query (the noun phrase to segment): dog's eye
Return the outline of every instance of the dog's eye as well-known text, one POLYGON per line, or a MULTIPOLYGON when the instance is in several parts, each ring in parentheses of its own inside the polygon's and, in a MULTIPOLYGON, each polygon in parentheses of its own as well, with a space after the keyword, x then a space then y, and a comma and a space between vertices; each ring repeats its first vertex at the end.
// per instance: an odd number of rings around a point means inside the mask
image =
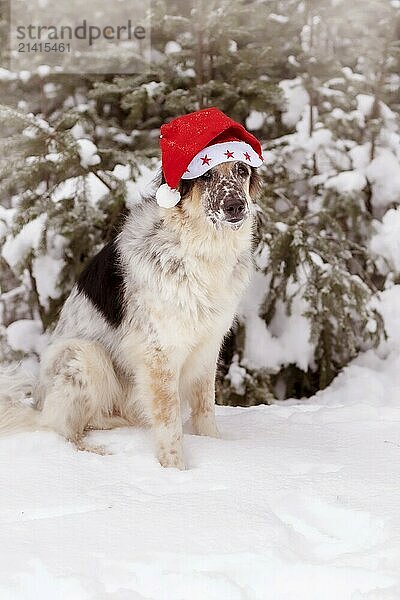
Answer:
POLYGON ((239 164, 237 168, 237 172, 240 177, 246 177, 249 175, 249 171, 246 165, 242 164, 239 164))
POLYGON ((202 180, 207 181, 211 180, 212 179, 212 175, 211 171, 208 171, 202 175, 201 178, 202 180))

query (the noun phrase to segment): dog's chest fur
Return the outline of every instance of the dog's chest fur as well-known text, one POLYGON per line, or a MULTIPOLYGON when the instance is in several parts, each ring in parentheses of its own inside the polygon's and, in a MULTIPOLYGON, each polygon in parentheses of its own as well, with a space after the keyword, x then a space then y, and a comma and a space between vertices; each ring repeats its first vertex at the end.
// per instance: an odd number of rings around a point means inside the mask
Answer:
POLYGON ((163 227, 155 223, 142 222, 142 227, 132 232, 133 223, 128 223, 119 239, 119 248, 125 261, 127 277, 126 296, 129 304, 127 310, 131 317, 127 319, 134 324, 138 312, 147 316, 162 346, 194 346, 206 336, 223 335, 230 326, 238 300, 248 280, 251 268, 251 222, 247 223, 242 231, 215 231, 211 229, 202 231, 199 226, 195 232, 185 227, 176 230, 163 227), (137 304, 138 297, 141 303, 140 310, 137 304))
POLYGON ((230 326, 239 296, 248 278, 249 266, 248 257, 244 255, 227 260, 219 256, 212 265, 209 261, 199 260, 195 263, 189 259, 183 261, 181 275, 166 275, 160 282, 156 279, 154 288, 146 291, 143 298, 148 308, 150 319, 154 324, 160 336, 164 334, 170 342, 174 339, 176 344, 180 343, 192 345, 197 339, 221 329, 226 330, 230 326))

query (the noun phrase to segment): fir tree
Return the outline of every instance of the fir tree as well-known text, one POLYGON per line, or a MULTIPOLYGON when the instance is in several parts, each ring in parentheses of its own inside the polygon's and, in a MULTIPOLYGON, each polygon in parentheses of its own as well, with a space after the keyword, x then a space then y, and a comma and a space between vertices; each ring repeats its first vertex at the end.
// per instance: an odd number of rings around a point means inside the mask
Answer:
POLYGON ((155 0, 152 4, 152 60, 149 72, 111 76, 69 76, 34 64, 30 72, 16 73, 0 69, 0 113, 1 143, 0 166, 1 313, 3 358, 21 358, 6 343, 8 325, 23 318, 40 322, 44 331, 51 327, 64 300, 87 260, 118 230, 124 211, 136 201, 135 181, 146 172, 155 172, 159 163, 158 128, 170 118, 213 104, 247 126, 265 142, 266 154, 255 251, 258 284, 263 286, 260 298, 246 297, 239 320, 221 355, 219 402, 248 405, 272 400, 272 394, 303 396, 325 387, 358 351, 378 343, 385 329, 373 302, 379 290, 396 276, 370 253, 370 239, 386 211, 399 203, 395 193, 383 195, 377 166, 384 156, 400 174, 396 149, 399 138, 398 53, 399 11, 397 0, 373 0, 365 11, 365 3, 357 0, 350 5, 341 0, 249 0, 196 2, 155 0), (280 330, 297 319, 308 324, 307 357, 297 362, 287 347, 276 361, 267 355, 253 361, 251 323, 259 324, 263 346, 279 341, 280 330), (21 244, 28 231, 30 243, 21 244), (42 280, 47 267, 49 281, 42 280))

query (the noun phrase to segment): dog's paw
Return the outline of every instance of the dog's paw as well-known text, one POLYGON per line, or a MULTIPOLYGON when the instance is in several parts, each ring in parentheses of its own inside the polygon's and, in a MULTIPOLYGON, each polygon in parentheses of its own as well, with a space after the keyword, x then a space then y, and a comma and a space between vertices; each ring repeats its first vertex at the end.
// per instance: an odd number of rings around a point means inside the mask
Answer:
POLYGON ((97 454, 102 456, 106 456, 112 454, 102 445, 92 445, 84 440, 80 439, 82 440, 73 441, 75 446, 78 451, 87 452, 97 454))
POLYGON ((180 470, 185 470, 186 468, 185 463, 183 457, 183 453, 178 451, 174 449, 171 449, 167 451, 163 449, 158 454, 158 459, 161 466, 167 468, 176 468, 180 470))
POLYGON ((210 418, 207 414, 202 416, 197 416, 197 418, 193 419, 193 429, 195 434, 198 435, 219 438, 221 437, 214 418, 210 418))

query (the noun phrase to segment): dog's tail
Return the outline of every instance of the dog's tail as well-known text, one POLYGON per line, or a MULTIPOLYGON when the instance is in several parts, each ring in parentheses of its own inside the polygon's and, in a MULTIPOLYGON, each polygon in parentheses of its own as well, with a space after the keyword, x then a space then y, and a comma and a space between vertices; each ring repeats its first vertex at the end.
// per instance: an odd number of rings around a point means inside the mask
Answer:
POLYGON ((40 411, 35 408, 31 401, 33 392, 37 383, 36 377, 17 368, 13 369, 0 370, 0 435, 4 435, 17 432, 41 429, 40 420, 40 411))

